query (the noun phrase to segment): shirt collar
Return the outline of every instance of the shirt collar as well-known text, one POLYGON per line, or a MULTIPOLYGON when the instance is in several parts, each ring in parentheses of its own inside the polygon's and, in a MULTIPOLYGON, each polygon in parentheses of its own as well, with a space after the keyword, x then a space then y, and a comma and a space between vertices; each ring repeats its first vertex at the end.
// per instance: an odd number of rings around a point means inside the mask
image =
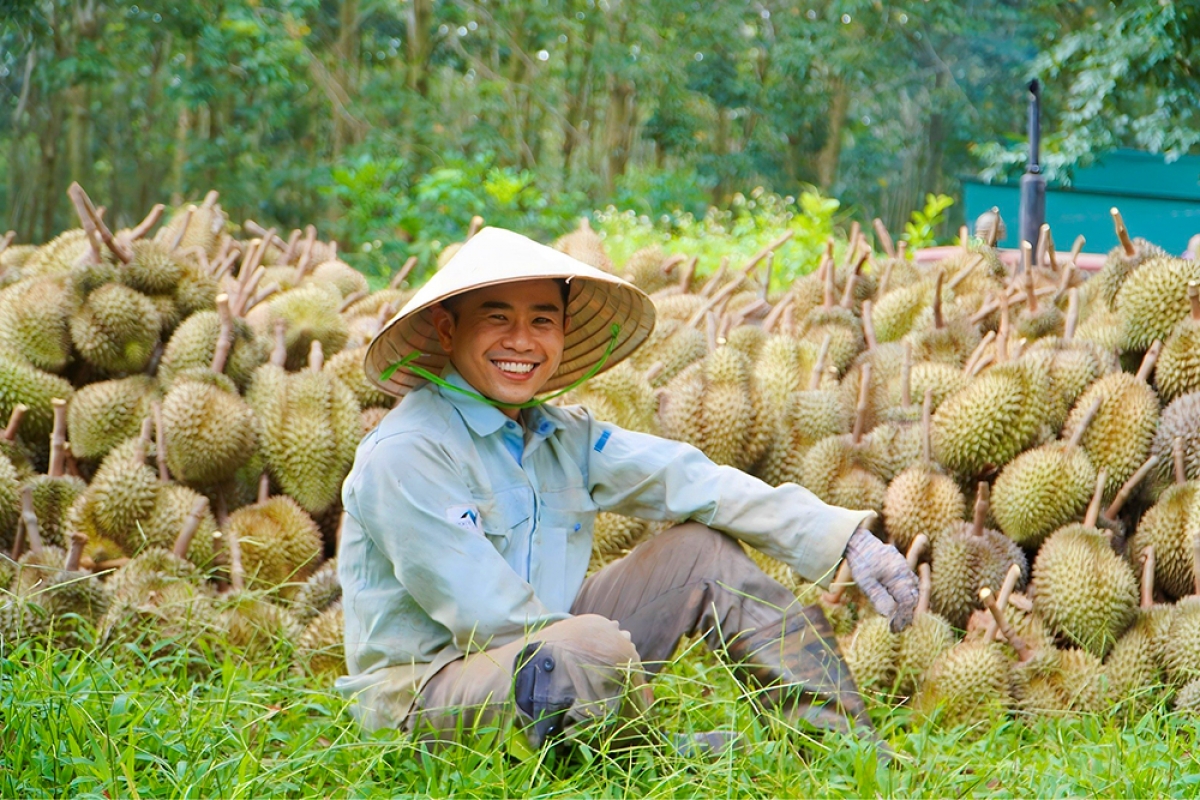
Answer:
MULTIPOLYGON (((494 434, 502 428, 509 419, 500 409, 482 400, 437 386, 442 397, 452 404, 460 414, 468 426, 477 436, 484 437, 494 434)), ((539 438, 545 438, 561 427, 560 422, 552 416, 545 413, 541 406, 534 406, 524 410, 524 420, 526 428, 539 438)), ((449 361, 440 375, 446 382, 459 388, 479 394, 457 371, 449 361)))

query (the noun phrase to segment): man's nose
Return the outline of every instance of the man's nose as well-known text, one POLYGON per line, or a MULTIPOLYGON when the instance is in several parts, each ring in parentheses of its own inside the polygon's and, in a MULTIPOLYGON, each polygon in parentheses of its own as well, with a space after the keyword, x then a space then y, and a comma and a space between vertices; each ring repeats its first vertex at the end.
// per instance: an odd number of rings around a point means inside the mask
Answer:
POLYGON ((519 352, 527 351, 532 349, 534 339, 531 329, 528 324, 521 322, 516 322, 510 327, 502 341, 502 345, 508 349, 519 352))

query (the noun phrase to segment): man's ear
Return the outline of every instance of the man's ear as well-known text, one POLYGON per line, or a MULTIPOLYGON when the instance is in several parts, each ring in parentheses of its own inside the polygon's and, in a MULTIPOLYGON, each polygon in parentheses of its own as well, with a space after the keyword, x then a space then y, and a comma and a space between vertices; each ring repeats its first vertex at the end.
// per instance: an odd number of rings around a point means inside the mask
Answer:
POLYGON ((450 354, 452 351, 455 328, 455 318, 446 308, 439 304, 431 307, 432 321, 442 349, 445 353, 450 354))

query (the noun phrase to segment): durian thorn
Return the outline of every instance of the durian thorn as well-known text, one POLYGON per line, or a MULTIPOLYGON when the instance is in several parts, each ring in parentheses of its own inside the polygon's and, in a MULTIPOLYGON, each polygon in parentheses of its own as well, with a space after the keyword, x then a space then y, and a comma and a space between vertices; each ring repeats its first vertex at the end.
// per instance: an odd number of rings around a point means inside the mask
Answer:
POLYGON ((1140 604, 1141 609, 1150 609, 1154 603, 1154 581, 1156 562, 1154 546, 1150 544, 1143 549, 1142 560, 1140 604))
POLYGON ((219 320, 218 334, 210 367, 212 372, 223 375, 233 342, 233 324, 232 313, 228 294, 222 293, 216 296, 216 303, 219 320))
POLYGON ((894 258, 896 254, 892 238, 883 222, 880 218, 873 219, 873 227, 878 238, 881 248, 889 258, 894 258))
POLYGON ((853 429, 852 440, 855 445, 860 444, 865 430, 866 418, 869 405, 869 401, 872 365, 868 361, 862 365, 860 373, 860 384, 853 429))
POLYGON ((968 375, 972 374, 971 370, 979 359, 983 356, 986 349, 994 340, 997 337, 995 331, 988 331, 981 339, 979 343, 968 358, 963 368, 963 372, 968 375))
POLYGON ((868 351, 872 351, 876 349, 878 344, 872 316, 873 308, 873 303, 869 300, 864 300, 861 311, 861 319, 865 343, 868 351))
POLYGON ((894 260, 889 259, 885 264, 879 281, 876 288, 875 296, 878 298, 886 294, 894 266, 894 260))
POLYGON ((21 499, 21 517, 24 526, 25 536, 28 541, 30 551, 36 554, 40 554, 45 546, 40 533, 40 529, 34 506, 32 487, 27 484, 22 488, 21 499))
POLYGON ((73 182, 68 189, 68 194, 79 218, 89 245, 93 264, 99 264, 102 260, 99 233, 93 217, 85 200, 86 195, 81 187, 77 182, 73 182))
POLYGON ((770 311, 765 318, 762 324, 763 331, 768 334, 772 333, 786 309, 795 299, 794 289, 789 289, 770 311))
POLYGON ((968 263, 951 278, 947 284, 947 288, 953 291, 963 281, 977 268, 984 263, 985 257, 981 254, 975 254, 968 263))
POLYGON ((945 271, 939 269, 936 277, 934 297, 932 306, 934 322, 934 326, 936 330, 941 330, 945 328, 942 305, 942 292, 945 279, 945 271))
POLYGON ((285 319, 280 318, 275 321, 274 326, 274 346, 271 353, 270 359, 270 363, 275 366, 282 367, 286 364, 287 350, 286 336, 287 324, 285 319))
POLYGON ((921 429, 922 445, 922 457, 923 463, 928 470, 932 464, 931 441, 932 393, 932 388, 926 388, 922 405, 921 429))
MULTIPOLYGON (((996 599, 997 607, 1002 611, 1006 609, 1011 595, 1022 574, 1021 566, 1014 562, 1007 570, 996 599)), ((985 630, 984 642, 989 642, 995 640, 998 630, 998 626, 994 617, 989 617, 985 630)))
POLYGON ((666 366, 665 363, 661 361, 656 361, 643 374, 642 379, 648 384, 652 384, 664 371, 666 366))
POLYGON ((314 225, 306 225, 304 243, 297 264, 293 278, 293 282, 299 285, 311 267, 316 265, 311 263, 312 259, 312 254, 316 241, 316 230, 314 225))
POLYGON ((1137 373, 1137 378, 1144 382, 1148 382, 1149 378, 1153 371, 1157 360, 1161 352, 1163 345, 1161 340, 1155 340, 1145 354, 1137 373))
POLYGON ((930 543, 927 534, 921 533, 916 536, 908 549, 906 553, 906 559, 910 569, 916 571, 921 558, 930 543))
POLYGON ((158 223, 165 209, 164 205, 160 203, 154 205, 146 217, 135 227, 130 231, 128 236, 130 241, 135 241, 144 237, 154 225, 158 223))
POLYGON ((1077 264, 1077 261, 1080 254, 1086 241, 1085 237, 1082 234, 1077 236, 1073 243, 1069 257, 1072 264, 1077 264))
POLYGON ((823 599, 831 605, 840 603, 848 586, 853 585, 853 579, 848 562, 843 559, 831 583, 831 591, 823 595, 823 599))
POLYGON ((1102 404, 1102 398, 1097 395, 1093 400, 1080 419, 1066 445, 1066 449, 1069 451, 1073 450, 1079 446, 1088 426, 1092 423, 1102 404))
POLYGON ((209 500, 203 496, 198 496, 191 506, 182 528, 174 541, 173 552, 176 557, 186 560, 190 545, 201 524, 208 507, 209 500))
POLYGON ((848 310, 852 310, 854 298, 853 292, 856 284, 859 279, 858 272, 851 272, 848 276, 840 303, 841 307, 848 310))
POLYGON ((687 260, 684 269, 681 270, 679 276, 679 286, 681 290, 686 293, 689 289, 693 280, 698 262, 698 256, 693 256, 687 260))
POLYGON ((134 452, 134 456, 139 466, 144 466, 149 444, 151 440, 151 434, 153 423, 151 416, 147 416, 142 421, 141 427, 134 452))
POLYGON ((201 208, 207 210, 211 210, 217 203, 219 196, 219 192, 216 190, 210 190, 206 195, 201 205, 201 208))
POLYGON ((931 592, 931 568, 928 562, 922 562, 917 567, 919 593, 918 594, 918 601, 915 613, 917 615, 925 614, 929 612, 931 592))
POLYGON ((1044 223, 1041 228, 1041 232, 1040 240, 1044 248, 1046 259, 1051 269, 1057 272, 1059 269, 1056 250, 1055 249, 1053 238, 1049 224, 1044 223))
POLYGON ((985 481, 980 481, 977 485, 977 495, 974 507, 974 513, 972 527, 972 533, 976 536, 982 536, 985 530, 986 522, 990 507, 990 485, 985 481))
POLYGON ((767 254, 765 261, 763 285, 760 290, 760 298, 764 303, 768 296, 773 272, 775 255, 773 251, 767 254))
POLYGON ((0 241, 0 254, 4 253, 15 239, 17 233, 13 230, 8 230, 0 241))
POLYGON ((169 251, 174 252, 179 246, 186 234, 192 220, 195 209, 194 206, 189 205, 184 212, 182 223, 172 240, 167 247, 169 251))
POLYGON ((1161 459, 1156 455, 1151 455, 1121 487, 1112 502, 1104 512, 1105 517, 1114 521, 1122 508, 1142 481, 1158 463, 1161 459))
POLYGON ((1136 255, 1136 248, 1131 240, 1122 217, 1118 209, 1115 206, 1110 209, 1110 213, 1113 219, 1115 230, 1126 256, 1129 257, 1136 255))
POLYGON ((968 252, 970 241, 968 225, 964 224, 959 226, 959 246, 964 251, 964 255, 968 252))
POLYGON ((65 464, 64 448, 67 435, 67 422, 66 418, 67 406, 67 401, 60 398, 53 398, 51 402, 53 410, 53 427, 50 444, 50 459, 47 474, 52 477, 59 477, 63 475, 65 464))
POLYGON ((823 279, 824 283, 823 304, 823 308, 828 309, 833 308, 836 291, 835 290, 835 272, 832 259, 827 257, 824 264, 825 269, 823 279))
POLYGON ((322 344, 319 339, 314 339, 311 343, 308 358, 308 366, 311 371, 317 373, 321 372, 324 364, 324 357, 322 344))
POLYGON ((721 260, 717 269, 709 279, 701 288, 698 294, 704 297, 711 297, 723 280, 728 269, 729 259, 726 255, 721 260))
MULTIPOLYGON (((484 225, 484 219, 479 215, 474 215, 471 219, 466 234, 465 241, 473 237, 484 225)), ((585 224, 588 222, 586 217, 581 219, 581 223, 585 224)), ((591 228, 589 224, 587 228, 591 228)))
POLYGON ((389 288, 394 289, 399 289, 418 264, 418 259, 416 255, 408 257, 399 270, 394 274, 389 283, 389 288))
POLYGON ((832 334, 827 333, 823 339, 810 378, 808 389, 812 391, 818 390, 824 372, 825 366, 832 340, 832 334))
POLYGON ((343 301, 339 306, 338 313, 344 313, 353 305, 367 296, 368 296, 368 292, 364 290, 358 290, 346 296, 343 301))
POLYGON ((23 403, 18 403, 13 407, 6 427, 2 433, 0 433, 0 437, 10 442, 15 440, 19 428, 24 416, 28 411, 28 406, 23 403))
POLYGON ((252 309, 276 293, 280 291, 281 288, 278 282, 272 282, 255 294, 246 305, 245 311, 252 309))
POLYGON ((990 588, 984 586, 979 593, 980 599, 988 609, 996 623, 1001 633, 1017 653, 1019 659, 1022 663, 1027 662, 1034 656, 1034 652, 1029 648, 1023 640, 1009 624, 1003 611, 999 606, 990 588))
MULTIPOLYGON (((1079 317, 1079 306, 1078 289, 1073 287, 1068 290, 1068 302, 1064 328, 1063 338, 1068 341, 1073 340, 1078 323, 1079 317)), ((1074 268, 1070 264, 1064 274, 1074 268)))
POLYGON ((1187 482, 1184 439, 1180 436, 1176 436, 1173 440, 1172 445, 1172 450, 1174 473, 1174 477, 1176 484, 1183 484, 1187 482))
POLYGON ((155 451, 159 480, 163 483, 169 483, 171 479, 167 462, 167 448, 161 403, 156 399, 151 405, 155 428, 155 451))
POLYGON ((848 244, 845 254, 845 267, 850 267, 854 260, 855 255, 860 245, 859 239, 862 235, 861 226, 857 220, 852 220, 850 232, 847 240, 848 244))
POLYGON ((89 540, 89 537, 84 533, 77 531, 70 534, 70 547, 63 567, 66 572, 78 572, 84 548, 89 540))
POLYGON ((1107 482, 1108 469, 1102 467, 1097 473, 1095 484, 1094 492, 1086 510, 1083 525, 1090 528, 1095 528, 1099 518, 1104 493, 1107 482))
POLYGON ((1193 321, 1200 322, 1200 283, 1194 282, 1189 282, 1188 289, 1188 297, 1190 305, 1191 317, 1193 321))

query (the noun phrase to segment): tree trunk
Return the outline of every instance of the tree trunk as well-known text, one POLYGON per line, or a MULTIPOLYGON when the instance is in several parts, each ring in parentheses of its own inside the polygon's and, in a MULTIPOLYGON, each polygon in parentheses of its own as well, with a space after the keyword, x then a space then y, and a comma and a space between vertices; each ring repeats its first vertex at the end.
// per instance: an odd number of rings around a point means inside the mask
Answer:
POLYGON ((606 192, 611 194, 615 187, 615 180, 624 173, 629 160, 636 115, 636 88, 632 82, 615 76, 609 76, 609 98, 604 140, 605 146, 605 159, 604 178, 606 192))
MULTIPOLYGON (((339 35, 334 47, 335 67, 334 74, 335 80, 349 99, 357 95, 357 69, 360 43, 359 28, 359 0, 343 0, 339 16, 339 35)), ((332 148, 332 155, 336 159, 345 147, 356 143, 357 135, 347 119, 335 109, 333 115, 334 126, 332 148)))
POLYGON ((88 184, 90 159, 89 154, 90 127, 89 90, 85 84, 77 84, 68 88, 64 93, 68 110, 67 146, 69 179, 85 186, 88 184))
POLYGON ((832 97, 830 105, 826 139, 817 157, 817 170, 818 184, 821 189, 828 191, 836 180, 839 163, 843 131, 849 106, 850 94, 844 80, 836 77, 832 83, 832 97))
POLYGON ((428 34, 428 30, 432 17, 432 0, 409 0, 406 17, 407 37, 407 84, 409 89, 416 92, 422 99, 427 99, 429 91, 427 62, 431 47, 428 34))

